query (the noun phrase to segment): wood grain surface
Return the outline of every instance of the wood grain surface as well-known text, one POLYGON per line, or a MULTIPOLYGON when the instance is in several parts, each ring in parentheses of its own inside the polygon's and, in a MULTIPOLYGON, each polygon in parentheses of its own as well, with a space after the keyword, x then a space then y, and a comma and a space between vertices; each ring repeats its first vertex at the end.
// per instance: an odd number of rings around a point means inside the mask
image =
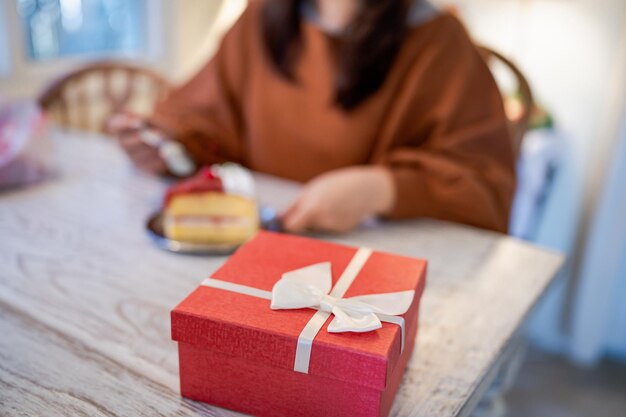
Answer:
MULTIPOLYGON (((158 208, 166 182, 136 172, 111 140, 64 130, 53 134, 59 170, 52 179, 36 186, 0 193, 0 416, 55 415, 178 415, 235 416, 233 412, 179 398, 176 345, 170 339, 169 311, 226 259, 222 257, 183 256, 164 252, 154 247, 143 229, 147 217, 158 208)), ((390 415, 394 416, 466 416, 499 366, 506 361, 511 340, 560 267, 562 256, 508 237, 464 226, 429 220, 370 225, 345 236, 318 236, 325 239, 429 259, 427 290, 423 298, 417 346, 390 415)), ((260 200, 278 209, 286 207, 298 192, 299 185, 261 175, 257 176, 260 200)))

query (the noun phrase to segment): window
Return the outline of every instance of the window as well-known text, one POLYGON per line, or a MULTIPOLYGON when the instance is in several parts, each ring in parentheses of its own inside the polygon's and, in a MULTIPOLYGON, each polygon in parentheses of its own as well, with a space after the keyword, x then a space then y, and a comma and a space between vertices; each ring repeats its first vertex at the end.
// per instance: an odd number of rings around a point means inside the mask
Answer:
POLYGON ((120 52, 131 53, 140 51, 145 47, 146 39, 144 19, 146 0, 16 0, 17 11, 21 19, 25 35, 27 57, 32 60, 43 60, 53 58, 90 54, 120 52))

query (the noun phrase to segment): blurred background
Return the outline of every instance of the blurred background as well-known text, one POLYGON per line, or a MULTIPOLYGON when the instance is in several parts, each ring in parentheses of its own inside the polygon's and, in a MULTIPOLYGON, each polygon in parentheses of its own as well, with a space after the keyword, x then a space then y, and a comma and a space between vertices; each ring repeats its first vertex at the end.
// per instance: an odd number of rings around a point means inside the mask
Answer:
MULTIPOLYGON (((530 119, 531 129, 524 137, 519 165, 519 187, 511 220, 511 234, 568 254, 568 261, 559 278, 529 320, 530 351, 506 398, 508 416, 590 416, 601 407, 611 416, 626 416, 626 1, 620 0, 446 0, 436 2, 459 16, 477 42, 509 58, 529 82, 535 102, 530 119)), ((222 36, 246 6, 246 0, 0 0, 0 104, 40 98, 49 92, 52 82, 91 62, 107 59, 123 60, 154 71, 158 79, 174 85, 188 77, 214 53, 222 36)), ((514 120, 523 106, 518 77, 496 59, 491 66, 505 97, 508 116, 514 120)), ((135 104, 149 113, 153 98, 135 104)))

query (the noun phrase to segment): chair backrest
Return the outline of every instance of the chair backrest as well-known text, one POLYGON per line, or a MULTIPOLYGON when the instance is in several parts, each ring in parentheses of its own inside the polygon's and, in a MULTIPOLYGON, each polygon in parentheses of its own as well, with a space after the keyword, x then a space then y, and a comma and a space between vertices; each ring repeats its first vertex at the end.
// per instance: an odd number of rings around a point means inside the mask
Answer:
POLYGON ((513 148, 518 156, 521 147, 521 143, 525 133, 528 129, 532 110, 534 104, 532 92, 528 81, 516 65, 510 60, 501 54, 485 46, 478 45, 477 47, 482 56, 487 62, 496 61, 500 63, 509 70, 515 79, 517 84, 518 99, 521 106, 515 117, 509 117, 509 124, 513 141, 513 148))
POLYGON ((103 131, 108 117, 115 112, 128 111, 139 114, 150 114, 155 103, 167 93, 171 87, 169 82, 162 76, 155 71, 138 65, 124 62, 108 61, 100 61, 88 65, 63 76, 52 83, 39 95, 38 100, 39 105, 53 121, 58 123, 62 126, 92 131, 103 131))

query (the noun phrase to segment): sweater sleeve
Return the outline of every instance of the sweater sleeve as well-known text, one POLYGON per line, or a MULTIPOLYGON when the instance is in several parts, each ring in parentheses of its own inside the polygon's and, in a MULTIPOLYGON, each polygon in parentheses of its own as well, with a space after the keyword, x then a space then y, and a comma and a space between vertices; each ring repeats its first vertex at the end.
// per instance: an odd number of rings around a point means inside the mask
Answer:
POLYGON ((405 90, 412 91, 405 123, 412 134, 390 147, 382 157, 382 163, 391 168, 397 191, 396 204, 389 218, 403 218, 423 216, 458 222, 503 232, 507 230, 509 213, 515 186, 515 177, 513 148, 500 94, 490 71, 462 26, 456 19, 450 17, 446 30, 430 42, 428 48, 420 58, 420 66, 410 78, 405 90))
POLYGON ((250 12, 246 10, 236 23, 224 37, 216 54, 199 72, 188 81, 168 94, 163 101, 158 103, 150 120, 151 124, 182 144, 197 163, 203 165, 226 161, 243 162, 243 150, 241 105, 245 79, 245 41, 250 12))

